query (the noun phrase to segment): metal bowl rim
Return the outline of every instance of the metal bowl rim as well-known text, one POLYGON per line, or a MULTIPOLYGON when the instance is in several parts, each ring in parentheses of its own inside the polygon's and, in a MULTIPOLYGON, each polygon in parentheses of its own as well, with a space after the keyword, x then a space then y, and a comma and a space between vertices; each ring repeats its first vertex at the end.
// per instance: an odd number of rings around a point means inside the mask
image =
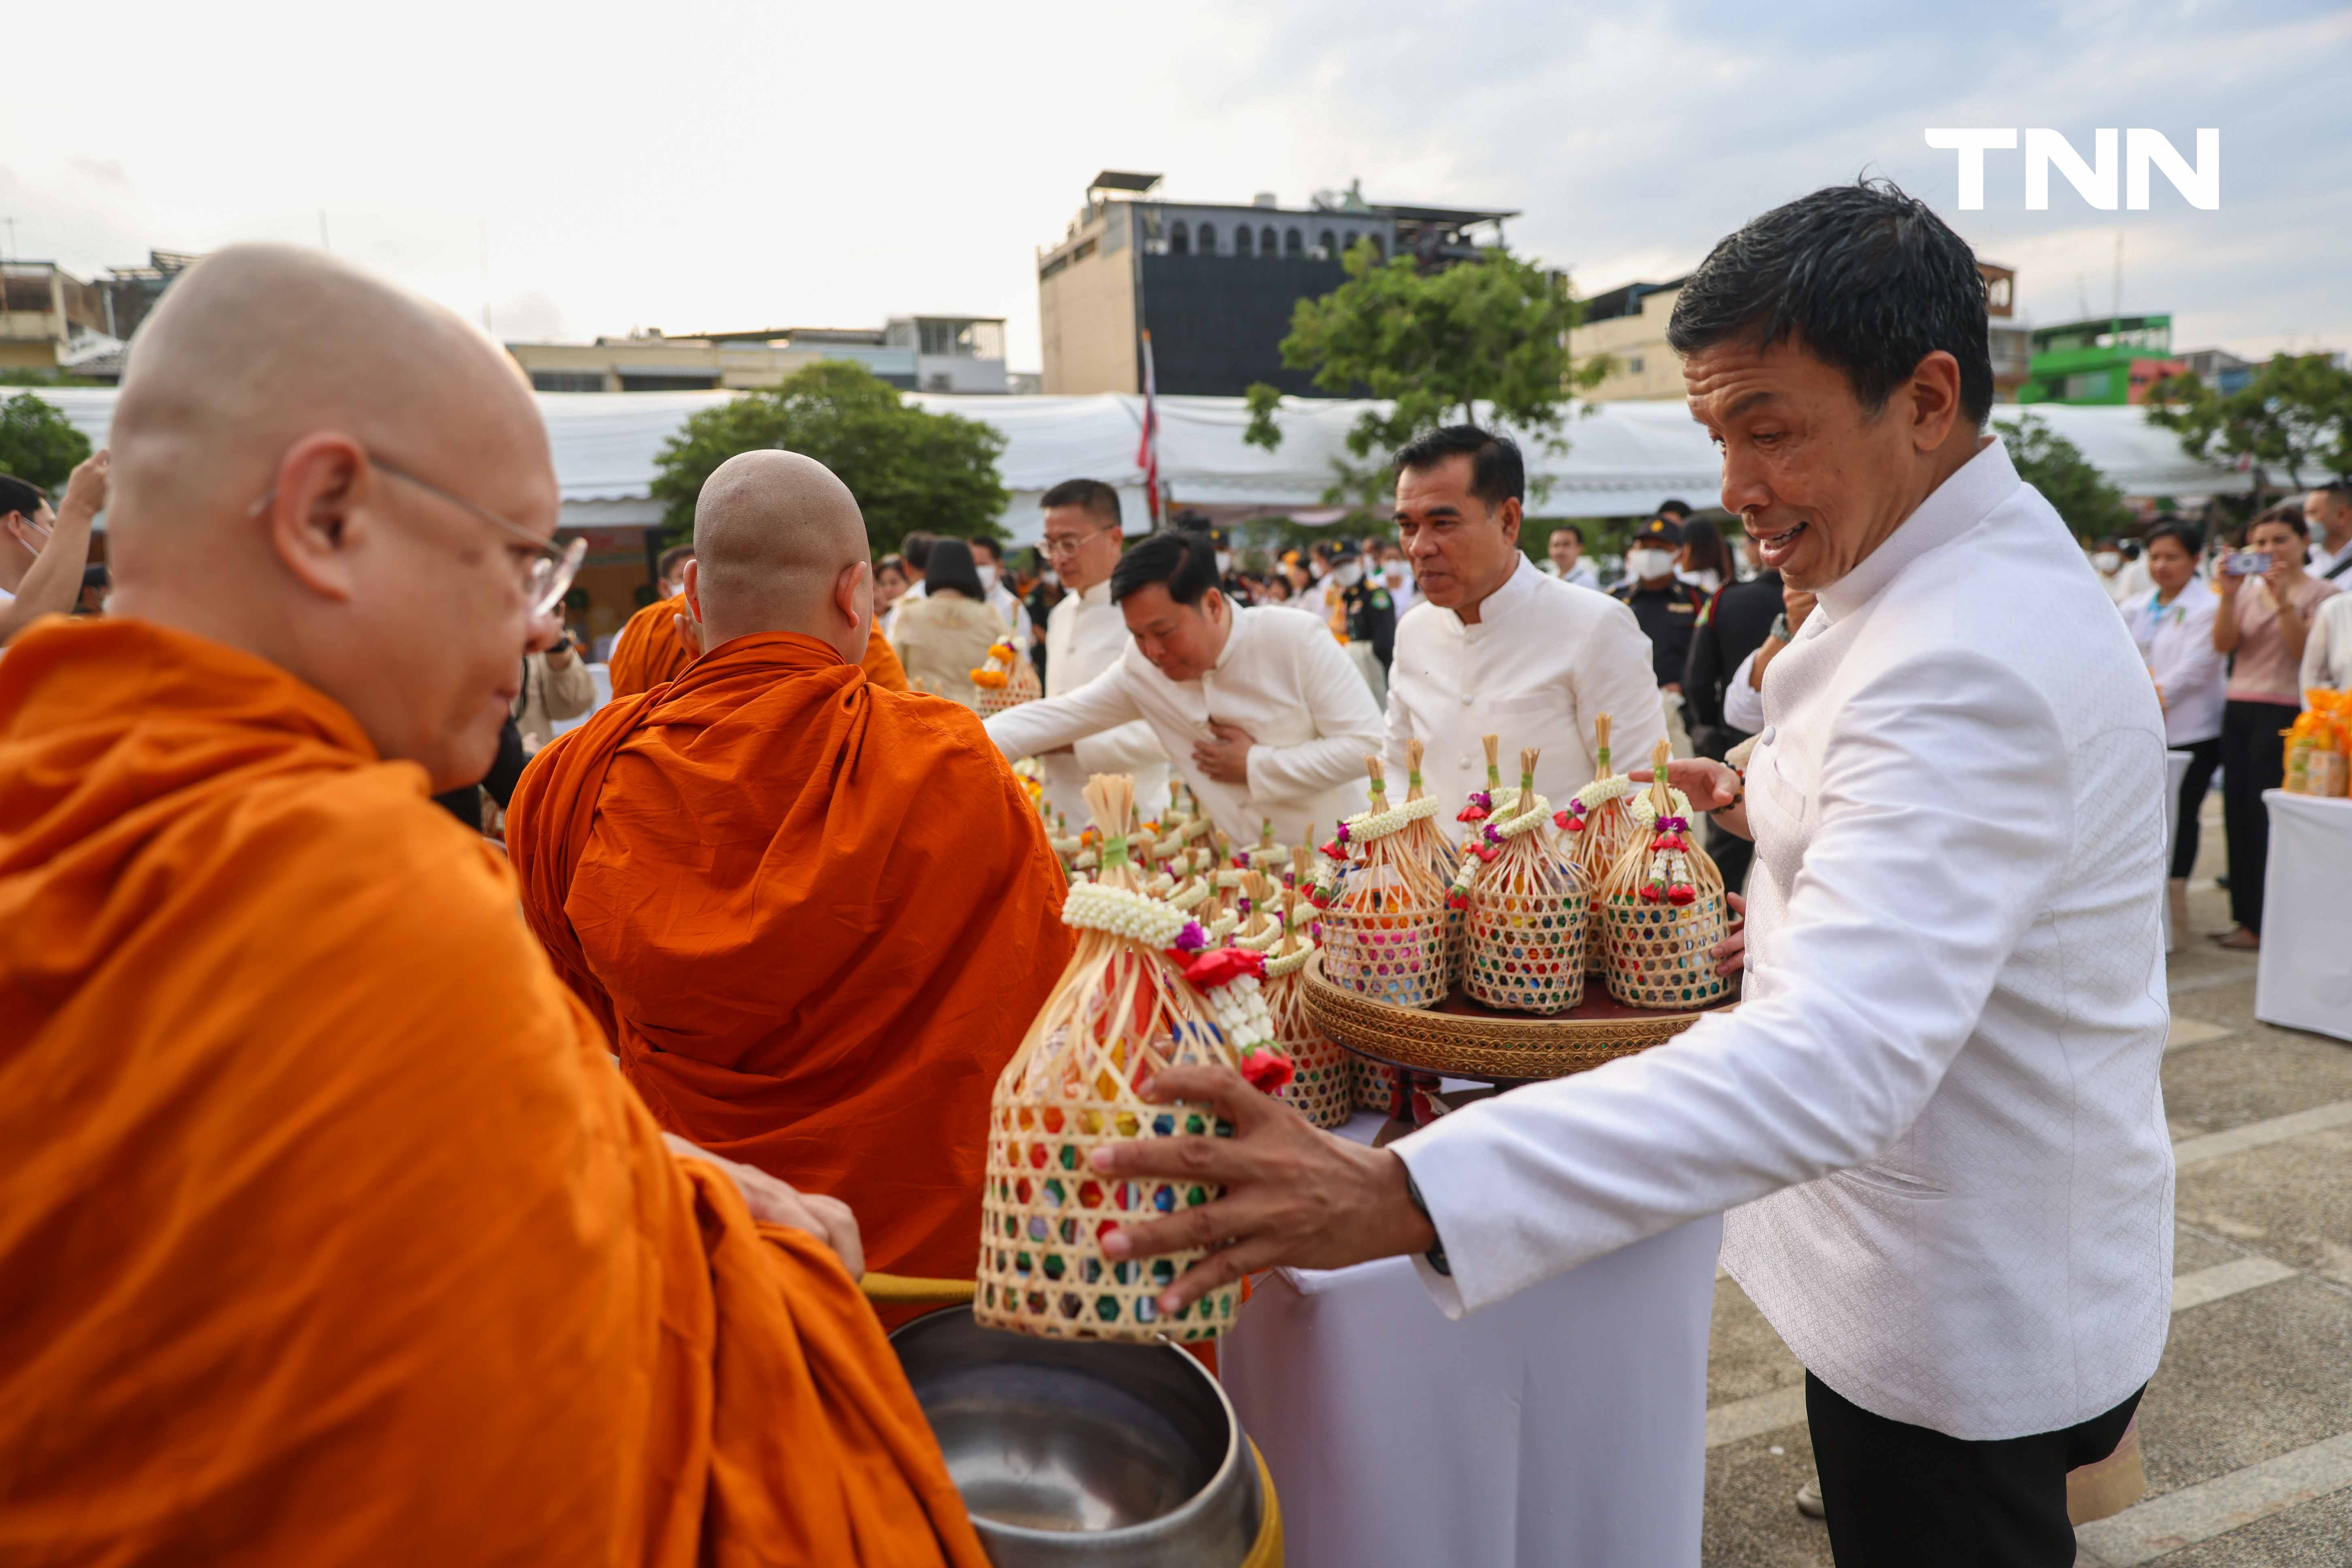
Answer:
MULTIPOLYGON (((1002 1522, 974 1511, 969 1514, 976 1529, 1012 1542, 1063 1546, 1078 1540, 1100 1543, 1106 1548, 1131 1544, 1139 1545, 1181 1527, 1192 1516, 1203 1513, 1242 1462, 1243 1441, 1238 1415, 1216 1377, 1197 1359, 1163 1333, 1150 1342, 1151 1348, 1163 1349, 1181 1359, 1192 1374, 1208 1386, 1226 1421, 1228 1446, 1221 1461, 1193 1495, 1169 1513, 1135 1524, 1105 1531, 1079 1531, 1045 1530, 1002 1522)), ((891 1341, 936 1317, 971 1310, 965 1305, 909 1321, 889 1333, 891 1341)), ((1059 1344, 1120 1343, 1117 1342, 1073 1340, 1052 1341, 1059 1344)), ((1244 1484, 1255 1490, 1255 1462, 1244 1484)), ((1257 1504, 1262 1516, 1265 1503, 1261 1496, 1257 1504)))

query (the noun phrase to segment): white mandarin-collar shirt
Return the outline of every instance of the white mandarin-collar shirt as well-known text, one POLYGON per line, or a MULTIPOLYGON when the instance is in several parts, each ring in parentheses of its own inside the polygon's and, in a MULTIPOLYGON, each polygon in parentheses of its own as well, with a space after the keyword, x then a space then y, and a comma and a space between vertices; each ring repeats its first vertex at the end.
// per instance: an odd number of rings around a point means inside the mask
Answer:
POLYGON ((988 733, 1008 758, 1044 753, 1139 721, 1149 724, 1166 757, 1220 828, 1238 843, 1255 843, 1263 821, 1271 819, 1280 843, 1307 843, 1311 830, 1328 837, 1339 817, 1364 810, 1369 803, 1364 759, 1381 749, 1380 714, 1363 680, 1318 619, 1282 606, 1236 607, 1226 645, 1215 666, 1196 681, 1171 681, 1129 641, 1118 662, 1076 690, 1009 710, 987 721, 988 733), (1213 740, 1212 721, 1237 725, 1254 736, 1244 786, 1209 779, 1192 761, 1195 742, 1213 740))
POLYGON ((2155 588, 2122 606, 2126 620, 2164 703, 2168 743, 2179 748, 2220 736, 2227 679, 2227 657, 2213 648, 2212 632, 2219 606, 2219 597, 2193 576, 2168 606, 2158 601, 2155 588))
POLYGON ((1466 626, 1453 610, 1423 602, 1399 622, 1391 668, 1384 753, 1391 777, 1404 777, 1408 741, 1424 742, 1423 777, 1427 790, 1453 806, 1486 782, 1482 736, 1498 735, 1507 782, 1517 784, 1518 750, 1539 747, 1537 789, 1558 805, 1597 775, 1594 718, 1604 711, 1612 717, 1612 765, 1619 773, 1649 763, 1653 744, 1667 733, 1648 640, 1626 605, 1610 596, 1549 576, 1522 558, 1510 577, 1478 606, 1479 622, 1466 626))
MULTIPOLYGON (((1097 773, 1126 773, 1134 778, 1137 800, 1149 803, 1160 799, 1166 787, 1167 758, 1150 725, 1140 718, 1076 742, 1075 754, 1057 754, 1042 758, 1047 799, 1075 830, 1090 820, 1082 795, 1087 777, 1097 773)), ((1079 592, 1066 593, 1049 613, 1045 640, 1045 695, 1050 699, 1068 695, 1117 665, 1131 639, 1121 613, 1111 601, 1107 579, 1079 592)))
POLYGON ((1748 889, 1747 978, 1739 1005, 1643 1053, 1460 1110, 1397 1145, 1447 1247, 1452 1279, 1420 1271, 1449 1313, 1479 1307, 1612 1249, 1726 1207, 1725 1265, 1805 1365, 1838 1393, 1876 1414, 1976 1441, 2053 1431, 2113 1408, 2153 1373, 2169 1325, 2173 1166, 2158 1079, 2168 1017, 2159 915, 2166 855, 2163 720, 2137 651, 2060 519, 1993 442, 1955 473, 1855 569, 1820 591, 1816 609, 1764 677, 1766 717, 1746 778, 1757 855, 1748 889))

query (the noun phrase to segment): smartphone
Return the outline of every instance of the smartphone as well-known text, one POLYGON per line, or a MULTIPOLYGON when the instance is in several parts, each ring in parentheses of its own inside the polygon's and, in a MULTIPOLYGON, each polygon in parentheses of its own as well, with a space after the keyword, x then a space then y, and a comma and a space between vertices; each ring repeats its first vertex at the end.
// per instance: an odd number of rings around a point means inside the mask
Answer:
POLYGON ((2267 552, 2242 551, 2229 553, 2222 558, 2220 569, 2227 575, 2243 576, 2259 575, 2266 573, 2272 565, 2272 557, 2267 552))

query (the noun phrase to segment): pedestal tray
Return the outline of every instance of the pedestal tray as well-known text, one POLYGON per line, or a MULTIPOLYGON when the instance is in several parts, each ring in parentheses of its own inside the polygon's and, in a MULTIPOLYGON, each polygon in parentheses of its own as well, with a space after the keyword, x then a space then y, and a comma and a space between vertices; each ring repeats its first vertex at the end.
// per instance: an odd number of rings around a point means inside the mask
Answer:
MULTIPOLYGON (((1589 989, 1581 1005, 1560 1015, 1542 1017, 1492 1010, 1465 998, 1458 984, 1432 1010, 1411 1009, 1340 989, 1324 977, 1320 952, 1309 959, 1304 972, 1306 1005, 1309 1017, 1328 1038, 1366 1058, 1406 1070, 1506 1085, 1566 1077, 1658 1044, 1692 1026, 1704 1012, 1665 1012, 1627 1007, 1610 999, 1597 985, 1589 989)), ((1728 1000, 1709 1012, 1736 1005, 1728 1000)))

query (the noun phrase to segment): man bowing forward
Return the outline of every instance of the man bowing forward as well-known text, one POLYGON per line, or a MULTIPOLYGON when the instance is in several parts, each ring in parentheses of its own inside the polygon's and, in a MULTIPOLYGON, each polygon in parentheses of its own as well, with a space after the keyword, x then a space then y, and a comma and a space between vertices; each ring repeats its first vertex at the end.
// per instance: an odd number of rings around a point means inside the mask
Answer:
POLYGON ((1763 684, 1766 722, 1746 777, 1703 759, 1673 770, 1695 805, 1755 839, 1744 1000, 1654 1050, 1467 1108, 1381 1152, 1330 1139, 1210 1068, 1162 1073, 1154 1092, 1224 1106, 1238 1137, 1138 1141, 1095 1156, 1119 1175, 1171 1168, 1225 1185, 1222 1201, 1120 1235, 1114 1254, 1223 1243, 1174 1285, 1163 1310, 1244 1270, 1420 1253, 1424 1283, 1449 1315, 1472 1311, 1611 1250, 1726 1207, 1725 1264, 1801 1360, 1832 1549, 1840 1565, 2071 1564, 2065 1473, 2112 1453, 2161 1353, 2168 1322, 2173 1171, 2158 1079, 2167 1018, 2158 910, 2165 844, 2163 720, 2132 643, 2059 519, 1983 427, 1992 400, 1983 284, 1970 250, 1924 205, 1885 183, 1825 189, 1766 215, 1720 243, 1682 290, 1670 321, 1692 412, 1724 453, 1723 500, 1788 584, 1819 601, 1763 684))

